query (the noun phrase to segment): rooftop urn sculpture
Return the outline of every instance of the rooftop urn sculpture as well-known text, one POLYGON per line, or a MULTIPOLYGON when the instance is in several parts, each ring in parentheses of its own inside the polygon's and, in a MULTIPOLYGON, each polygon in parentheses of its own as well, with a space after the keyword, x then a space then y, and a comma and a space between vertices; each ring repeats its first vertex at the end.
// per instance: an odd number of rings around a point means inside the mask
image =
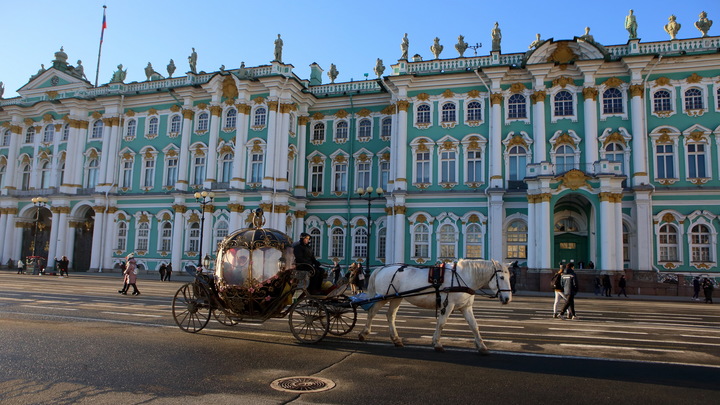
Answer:
POLYGON ((671 40, 675 40, 676 36, 679 31, 681 27, 680 23, 676 22, 676 17, 675 15, 671 15, 668 19, 668 24, 664 25, 664 29, 670 36, 671 40))
POLYGON ((464 36, 459 34, 458 38, 458 42, 459 43, 455 44, 455 48, 459 54, 459 58, 464 56, 464 52, 466 51, 468 47, 468 43, 464 41, 464 36))
POLYGON ((330 68, 328 72, 328 76, 330 79, 333 85, 335 80, 339 74, 339 72, 334 64, 331 63, 330 68))
POLYGON ((171 78, 176 69, 176 67, 172 58, 167 66, 168 77, 171 78))
POLYGON ((433 44, 430 48, 431 51, 436 59, 439 59, 439 57, 444 48, 445 47, 438 42, 440 41, 438 37, 437 36, 434 40, 433 44))
POLYGON ((385 71, 385 65, 384 67, 383 62, 379 57, 376 62, 376 66, 374 68, 374 72, 379 79, 385 71))
POLYGON ((702 34, 702 37, 707 37, 708 35, 707 34, 709 30, 713 23, 713 21, 708 19, 707 17, 707 13, 704 11, 702 11, 699 16, 699 20, 693 24, 702 34))

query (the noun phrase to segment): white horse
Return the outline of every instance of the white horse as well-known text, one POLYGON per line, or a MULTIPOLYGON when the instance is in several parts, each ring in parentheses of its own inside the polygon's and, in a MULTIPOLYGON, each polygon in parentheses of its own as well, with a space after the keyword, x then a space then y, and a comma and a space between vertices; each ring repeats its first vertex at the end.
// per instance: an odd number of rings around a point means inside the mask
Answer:
MULTIPOLYGON (((445 307, 438 319, 432 343, 436 351, 444 351, 440 341, 441 332, 450 314, 456 309, 460 310, 474 335, 475 344, 480 354, 487 355, 489 351, 483 341, 473 312, 474 292, 487 284, 503 305, 512 301, 509 267, 494 260, 482 260, 462 259, 455 264, 456 275, 453 274, 452 266, 448 265, 445 272, 444 281, 439 287, 441 304, 440 309, 445 307), (457 287, 451 292, 442 292, 442 289, 457 287), (465 291, 458 287, 468 287, 465 291)), ((404 299, 416 306, 431 309, 436 308, 437 298, 435 291, 428 279, 428 268, 421 268, 399 265, 390 265, 375 270, 370 277, 367 294, 371 298, 379 295, 400 294, 375 303, 368 311, 366 327, 359 333, 359 338, 362 342, 369 335, 373 318, 386 303, 390 303, 387 315, 391 339, 395 346, 402 347, 403 343, 397 332, 395 320, 400 303, 404 299), (403 297, 403 293, 414 290, 422 290, 412 295, 403 297)))

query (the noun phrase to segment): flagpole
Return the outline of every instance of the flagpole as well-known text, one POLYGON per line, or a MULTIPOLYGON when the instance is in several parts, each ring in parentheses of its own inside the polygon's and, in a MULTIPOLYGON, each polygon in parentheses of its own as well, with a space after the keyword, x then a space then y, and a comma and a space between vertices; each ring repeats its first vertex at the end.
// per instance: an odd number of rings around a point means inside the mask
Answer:
POLYGON ((103 20, 101 29, 101 33, 99 46, 97 66, 96 72, 95 83, 95 87, 98 87, 99 74, 101 54, 102 47, 103 41, 104 31, 106 27, 106 10, 107 6, 103 4, 103 20))

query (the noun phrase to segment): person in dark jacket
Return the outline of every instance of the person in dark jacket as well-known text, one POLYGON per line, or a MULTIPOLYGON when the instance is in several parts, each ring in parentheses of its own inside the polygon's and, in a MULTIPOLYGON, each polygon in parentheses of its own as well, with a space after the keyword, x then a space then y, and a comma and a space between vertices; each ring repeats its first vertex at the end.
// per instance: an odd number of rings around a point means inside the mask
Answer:
POLYGON ((694 294, 693 292, 692 300, 699 301, 699 293, 701 288, 701 284, 699 276, 696 276, 693 280, 693 288, 694 294))
POLYGON ((705 296, 705 303, 713 304, 712 297, 714 287, 713 283, 710 279, 706 277, 703 281, 702 284, 703 291, 705 296))
POLYGON ((324 276, 320 263, 316 258, 310 246, 310 234, 302 232, 299 240, 293 244, 294 257, 295 256, 296 269, 301 272, 306 271, 310 276, 310 280, 308 290, 311 294, 317 294, 321 292, 321 287, 324 276))
POLYGON ((604 275, 602 280, 603 288, 603 295, 607 297, 611 297, 611 281, 609 275, 605 274, 607 275, 604 275))
POLYGON ((578 291, 578 285, 576 276, 574 270, 574 263, 568 263, 563 273, 561 283, 567 300, 560 312, 562 313, 566 313, 566 319, 577 319, 577 317, 574 305, 574 297, 578 291))
POLYGON ((618 296, 619 298, 621 294, 625 296, 627 299, 626 288, 627 282, 625 276, 626 275, 622 275, 618 282, 618 286, 620 291, 618 292, 618 296))

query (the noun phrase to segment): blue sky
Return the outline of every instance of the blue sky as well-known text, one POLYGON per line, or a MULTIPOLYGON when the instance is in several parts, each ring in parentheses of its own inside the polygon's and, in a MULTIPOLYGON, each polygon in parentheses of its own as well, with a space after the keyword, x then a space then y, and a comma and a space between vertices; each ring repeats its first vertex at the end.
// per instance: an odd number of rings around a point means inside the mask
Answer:
MULTIPOLYGON (((323 82, 329 82, 326 73, 333 62, 340 73, 336 81, 364 80, 364 72, 372 76, 376 59, 381 58, 388 69, 400 56, 400 43, 404 33, 408 33, 410 44, 409 55, 420 54, 426 61, 432 58, 429 48, 437 35, 445 48, 440 58, 455 58, 454 44, 461 33, 469 44, 483 43, 477 55, 488 55, 491 47, 490 33, 496 20, 500 23, 503 53, 524 52, 539 32, 543 38, 566 39, 582 35, 588 25, 595 40, 605 45, 625 44, 629 36, 623 24, 629 9, 633 8, 639 24, 638 35, 643 42, 664 41, 670 39, 662 27, 672 13, 682 25, 678 39, 693 38, 701 36, 693 25, 702 10, 716 23, 709 35, 720 35, 720 0, 653 1, 627 1, 609 0, 601 2, 569 1, 456 1, 380 1, 370 0, 362 2, 316 0, 311 2, 283 0, 268 1, 100 0, 67 1, 29 0, 25 1, 2 1, 0 7, 0 51, 0 79, 5 85, 5 98, 16 97, 17 92, 42 65, 50 66, 55 53, 62 45, 72 64, 81 59, 87 76, 94 84, 103 5, 107 5, 107 22, 100 66, 99 85, 108 83, 117 65, 121 63, 128 69, 126 83, 145 80, 144 68, 150 61, 157 72, 167 76, 166 66, 172 57, 177 67, 174 78, 189 70, 187 59, 193 46, 198 54, 197 69, 208 72, 217 71, 222 64, 228 69, 237 68, 243 60, 248 67, 268 64, 273 58, 274 41, 279 33, 284 41, 283 62, 294 65, 297 76, 309 79, 309 65, 316 61, 325 71, 323 82)), ((473 56, 473 51, 468 49, 465 56, 473 56)))

